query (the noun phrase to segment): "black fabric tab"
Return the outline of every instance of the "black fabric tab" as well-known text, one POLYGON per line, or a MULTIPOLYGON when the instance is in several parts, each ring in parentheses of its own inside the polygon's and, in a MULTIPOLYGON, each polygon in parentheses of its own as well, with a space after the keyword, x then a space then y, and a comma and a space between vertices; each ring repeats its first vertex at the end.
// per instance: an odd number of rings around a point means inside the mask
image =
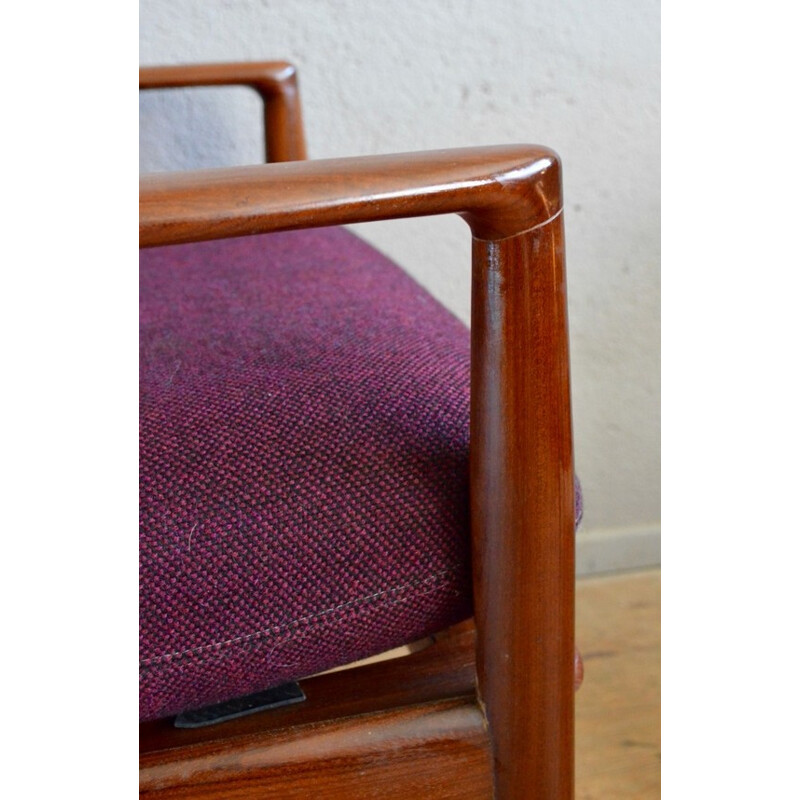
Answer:
POLYGON ((182 713, 175 718, 174 724, 175 728, 196 728, 215 724, 234 719, 264 710, 278 708, 283 706, 301 702, 307 698, 297 682, 291 682, 277 687, 197 710, 182 713))

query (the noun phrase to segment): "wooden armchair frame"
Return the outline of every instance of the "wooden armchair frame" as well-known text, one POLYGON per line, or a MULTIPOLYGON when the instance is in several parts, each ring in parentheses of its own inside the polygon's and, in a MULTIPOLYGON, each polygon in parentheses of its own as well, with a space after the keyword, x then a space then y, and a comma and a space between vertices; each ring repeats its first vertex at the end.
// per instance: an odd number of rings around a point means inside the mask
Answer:
POLYGON ((254 86, 265 99, 267 152, 276 164, 143 176, 140 181, 140 245, 146 247, 285 230, 426 215, 460 214, 472 231, 471 420, 470 487, 475 624, 458 626, 429 649, 406 658, 315 678, 308 682, 308 703, 198 732, 175 732, 156 722, 142 725, 141 789, 171 796, 294 797, 424 797, 569 798, 573 796, 574 680, 574 493, 560 164, 553 151, 529 144, 300 162, 305 152, 295 71, 282 61, 259 64, 150 68, 140 71, 140 88, 234 84, 254 86))

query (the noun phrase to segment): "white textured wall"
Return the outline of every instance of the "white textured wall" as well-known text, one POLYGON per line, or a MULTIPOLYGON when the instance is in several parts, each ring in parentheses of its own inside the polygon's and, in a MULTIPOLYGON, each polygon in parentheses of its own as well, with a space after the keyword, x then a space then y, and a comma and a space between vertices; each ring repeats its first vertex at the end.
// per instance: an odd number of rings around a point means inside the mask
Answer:
MULTIPOLYGON (((285 58, 298 65, 310 158, 328 157, 515 142, 552 146, 563 158, 577 468, 584 486, 586 511, 582 533, 596 551, 598 543, 627 542, 635 562, 653 560, 653 545, 636 544, 640 531, 651 544, 660 519, 659 346, 660 163, 659 118, 659 3, 655 0, 410 0, 371 3, 357 0, 140 0, 140 63, 145 64, 285 58)), ((261 160, 260 110, 257 96, 243 89, 205 89, 168 97, 145 94, 140 100, 142 171, 252 163, 261 160)), ((358 225, 359 233, 393 257, 465 321, 469 318, 469 237, 465 224, 456 217, 358 225)), ((626 562, 618 553, 598 560, 611 565, 626 562)))

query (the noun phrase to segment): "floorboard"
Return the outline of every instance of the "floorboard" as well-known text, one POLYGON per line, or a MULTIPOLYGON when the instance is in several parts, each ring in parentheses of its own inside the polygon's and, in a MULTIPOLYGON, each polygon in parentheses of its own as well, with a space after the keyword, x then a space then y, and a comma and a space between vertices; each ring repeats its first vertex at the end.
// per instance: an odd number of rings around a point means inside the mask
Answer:
POLYGON ((660 797, 660 569, 643 572, 579 579, 577 586, 576 611, 577 640, 584 659, 585 673, 584 683, 576 696, 576 800, 650 800, 660 797))

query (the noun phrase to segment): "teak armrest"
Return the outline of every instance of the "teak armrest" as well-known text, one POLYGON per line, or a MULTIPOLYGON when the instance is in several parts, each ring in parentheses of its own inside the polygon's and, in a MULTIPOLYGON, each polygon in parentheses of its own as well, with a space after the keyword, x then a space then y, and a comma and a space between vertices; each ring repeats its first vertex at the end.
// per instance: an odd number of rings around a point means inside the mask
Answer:
POLYGON ((140 178, 140 245, 147 246, 237 236, 271 231, 457 212, 466 219, 477 239, 499 239, 513 236, 549 221, 561 211, 560 171, 557 156, 547 148, 525 145, 448 150, 300 162, 151 175, 140 178))
POLYGON ((142 177, 141 181, 140 244, 154 246, 283 230, 446 213, 460 214, 473 233, 471 361, 470 506, 477 648, 478 694, 488 722, 494 761, 495 794, 499 798, 543 797, 564 799, 573 797, 574 655, 574 493, 560 166, 557 156, 546 148, 521 145, 278 164, 142 177))
POLYGON ((142 67, 139 72, 139 90, 197 87, 226 86, 245 86, 253 89, 261 96, 264 106, 266 158, 270 163, 306 159, 306 150, 296 70, 292 64, 284 61, 228 63, 142 67))

